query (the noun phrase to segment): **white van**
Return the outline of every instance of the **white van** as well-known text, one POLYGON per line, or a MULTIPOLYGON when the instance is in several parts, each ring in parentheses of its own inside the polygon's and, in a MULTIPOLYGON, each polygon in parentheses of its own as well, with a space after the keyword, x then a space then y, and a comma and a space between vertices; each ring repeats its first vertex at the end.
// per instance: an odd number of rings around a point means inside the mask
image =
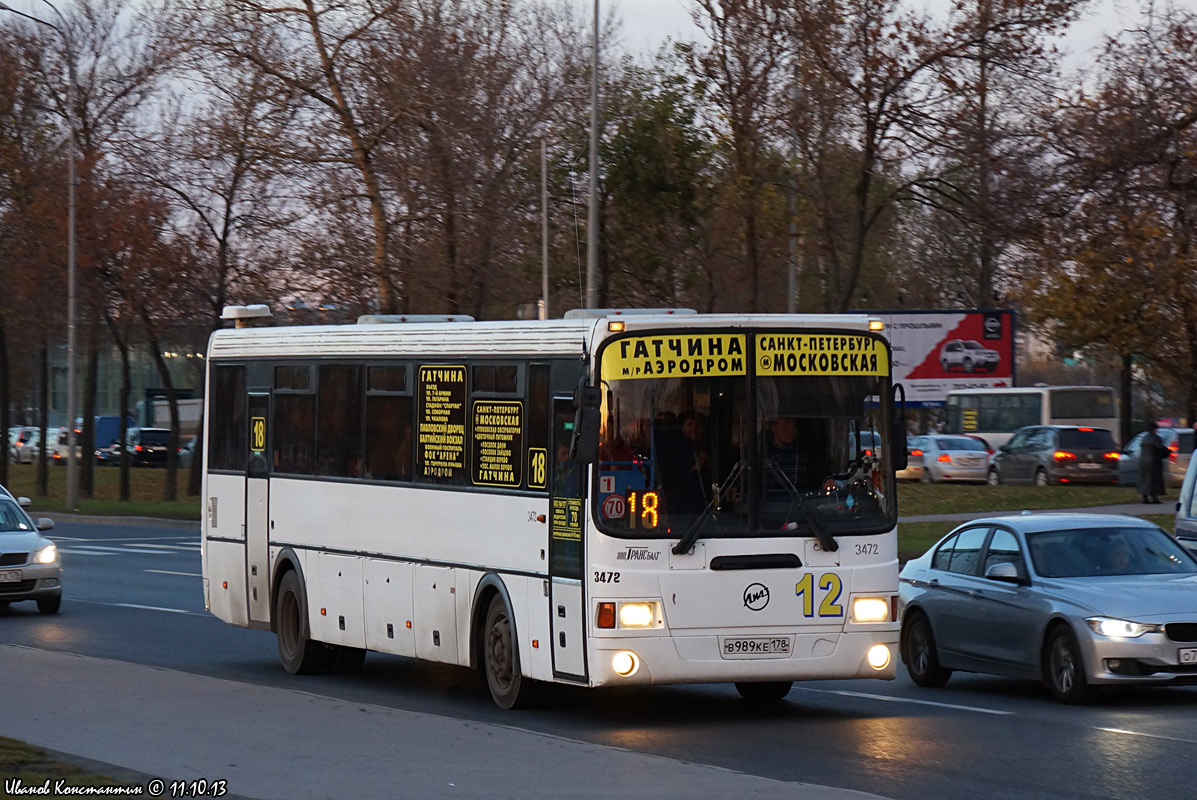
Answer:
MULTIPOLYGON (((67 461, 67 455, 69 451, 68 432, 66 427, 47 429, 47 436, 46 453, 51 463, 65 465, 67 461)), ((76 432, 75 457, 80 457, 81 449, 79 441, 81 433, 76 432)), ((32 463, 36 463, 38 452, 34 451, 32 463)))

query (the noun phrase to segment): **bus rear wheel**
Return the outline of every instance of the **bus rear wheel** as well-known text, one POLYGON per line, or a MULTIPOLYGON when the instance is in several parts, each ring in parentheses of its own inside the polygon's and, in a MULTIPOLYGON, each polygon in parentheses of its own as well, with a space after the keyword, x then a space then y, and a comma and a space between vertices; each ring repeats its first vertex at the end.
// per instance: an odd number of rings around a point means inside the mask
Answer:
POLYGON ((327 671, 332 661, 333 651, 321 643, 311 640, 308 635, 306 598, 301 580, 294 570, 287 572, 281 580, 277 597, 275 612, 277 643, 281 663, 289 674, 313 674, 327 671))
POLYGON ((793 681, 770 681, 766 682, 738 682, 734 684, 736 689, 743 699, 752 702, 773 702, 783 700, 792 688, 793 681))
POLYGON ((496 594, 490 603, 483 631, 483 669, 492 698, 500 708, 507 709, 526 707, 532 703, 533 682, 522 675, 517 644, 510 613, 502 597, 496 594))

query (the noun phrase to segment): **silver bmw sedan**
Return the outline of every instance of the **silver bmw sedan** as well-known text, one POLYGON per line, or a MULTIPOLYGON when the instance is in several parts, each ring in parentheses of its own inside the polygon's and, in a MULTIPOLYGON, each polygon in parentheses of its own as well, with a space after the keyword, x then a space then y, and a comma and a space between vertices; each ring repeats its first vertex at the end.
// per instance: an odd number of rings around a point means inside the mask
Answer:
POLYGON ((907 563, 900 574, 901 656, 913 681, 920 686, 942 686, 954 671, 986 673, 1042 681, 1057 699, 1068 704, 1088 701, 1098 687, 1132 684, 1174 685, 1197 684, 1197 558, 1159 527, 1139 518, 1118 515, 1026 513, 968 521, 952 531, 922 556, 907 563))

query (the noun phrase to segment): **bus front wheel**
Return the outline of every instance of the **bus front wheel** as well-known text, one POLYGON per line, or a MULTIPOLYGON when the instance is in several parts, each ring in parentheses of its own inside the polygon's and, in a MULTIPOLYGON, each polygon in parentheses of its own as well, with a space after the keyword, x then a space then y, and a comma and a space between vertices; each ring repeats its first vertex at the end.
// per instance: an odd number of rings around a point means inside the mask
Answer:
POLYGON ((526 707, 532 701, 532 681, 522 676, 517 644, 510 613, 502 597, 496 594, 490 603, 483 632, 483 669, 492 698, 500 708, 507 709, 526 707))
POLYGON ((301 580, 294 570, 287 572, 281 580, 276 601, 275 617, 278 649, 281 663, 289 674, 312 674, 326 671, 331 663, 333 651, 321 643, 311 640, 308 634, 306 598, 301 580))

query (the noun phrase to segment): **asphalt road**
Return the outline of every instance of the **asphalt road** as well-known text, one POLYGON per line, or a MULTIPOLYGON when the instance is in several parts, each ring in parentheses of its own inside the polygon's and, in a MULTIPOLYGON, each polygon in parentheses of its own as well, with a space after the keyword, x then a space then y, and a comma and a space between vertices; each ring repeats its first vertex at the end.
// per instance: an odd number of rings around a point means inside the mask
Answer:
MULTIPOLYGON (((532 734, 571 744, 554 768, 573 796, 586 796, 585 787, 570 782, 600 762, 595 750, 660 758, 659 770, 684 766, 725 770, 702 775, 781 781, 796 791, 805 783, 837 787, 893 798, 1153 798, 1185 796, 1197 782, 1197 687, 1124 691, 1103 696, 1094 705, 1078 708, 1058 705, 1035 683, 957 674, 942 690, 916 688, 901 670, 894 682, 828 682, 797 685, 783 704, 761 708, 742 702, 731 685, 648 687, 591 691, 553 686, 543 707, 522 713, 497 710, 477 676, 467 670, 372 653, 358 675, 297 677, 281 671, 272 634, 229 627, 203 612, 197 529, 61 522, 53 534, 64 554, 66 598, 59 616, 40 616, 32 603, 0 610, 0 643, 171 670, 190 680, 197 676, 222 680, 219 686, 296 694, 421 716, 426 723, 462 725, 487 737, 454 745, 471 751, 446 753, 446 766, 485 755, 491 742, 532 734)), ((315 751, 292 766, 316 776, 329 768, 315 751)), ((180 696, 174 719, 185 728, 192 699, 180 696)), ((10 692, 21 679, 6 675, 10 692)), ((629 784, 627 794, 645 796, 629 784)))

